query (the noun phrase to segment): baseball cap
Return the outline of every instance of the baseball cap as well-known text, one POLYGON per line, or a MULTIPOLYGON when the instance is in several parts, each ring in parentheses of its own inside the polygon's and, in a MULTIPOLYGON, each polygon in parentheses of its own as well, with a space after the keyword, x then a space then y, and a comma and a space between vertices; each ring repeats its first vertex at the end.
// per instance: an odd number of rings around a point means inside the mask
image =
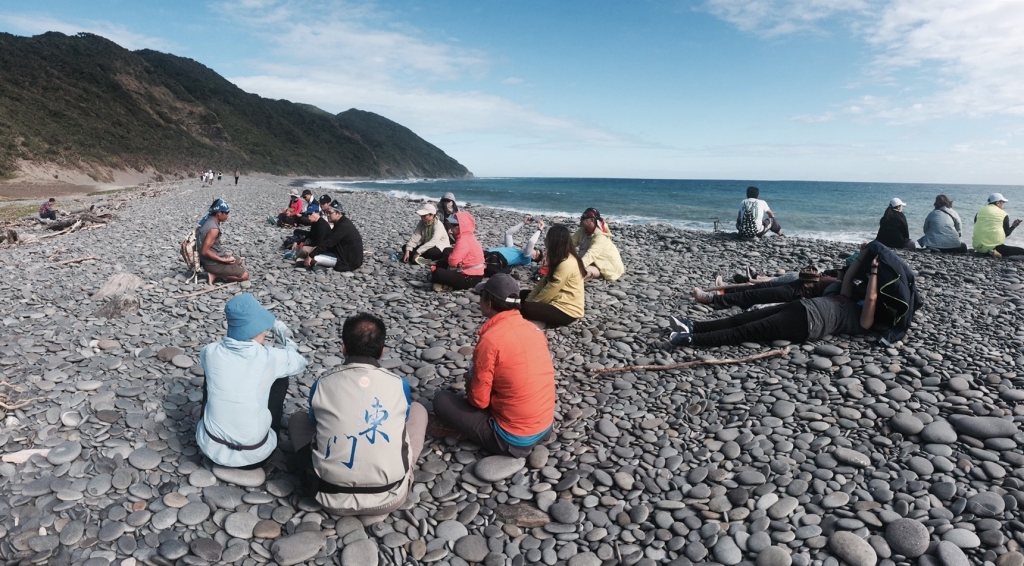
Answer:
POLYGON ((458 225, 459 223, 457 216, 453 214, 454 215, 450 215, 447 219, 447 222, 451 224, 458 225))
POLYGON ((1004 202, 1009 202, 1001 193, 992 193, 988 198, 988 203, 993 204, 991 203, 1004 202))
POLYGON ((498 273, 487 280, 477 285, 474 289, 479 292, 486 292, 492 296, 507 303, 519 305, 520 301, 520 290, 519 283, 508 274, 498 273))
POLYGON ((900 206, 906 206, 906 203, 899 198, 894 198, 890 200, 889 206, 893 208, 900 206))
POLYGON ((330 195, 325 194, 321 196, 320 196, 318 200, 318 203, 322 206, 327 206, 331 203, 333 199, 330 195))
POLYGON ((435 205, 431 203, 424 203, 416 212, 417 215, 422 216, 429 214, 436 214, 437 210, 435 205))

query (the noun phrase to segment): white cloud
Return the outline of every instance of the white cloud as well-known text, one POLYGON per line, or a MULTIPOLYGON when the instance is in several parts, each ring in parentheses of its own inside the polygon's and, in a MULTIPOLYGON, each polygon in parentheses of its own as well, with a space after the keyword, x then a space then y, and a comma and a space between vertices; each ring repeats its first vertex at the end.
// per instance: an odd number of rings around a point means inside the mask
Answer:
MULTIPOLYGON (((229 78, 241 88, 265 96, 313 104, 334 113, 354 107, 378 113, 409 127, 424 137, 466 132, 496 132, 517 137, 525 143, 554 143, 579 147, 636 145, 606 130, 568 118, 547 115, 537 109, 497 96, 477 91, 446 90, 437 86, 448 81, 484 77, 492 63, 485 53, 427 37, 366 6, 353 7, 343 3, 313 5, 307 0, 241 0, 216 4, 216 9, 239 26, 243 26, 266 42, 271 55, 253 63, 259 73, 229 78)), ((501 82, 518 85, 523 80, 513 76, 501 82)))
POLYGON ((517 77, 507 77, 500 82, 503 84, 516 85, 520 85, 524 83, 524 79, 517 77))
POLYGON ((67 21, 44 15, 5 13, 0 13, 0 24, 12 32, 27 35, 35 35, 51 31, 56 31, 69 35, 73 35, 83 32, 96 34, 108 39, 129 50, 134 50, 146 48, 164 51, 171 51, 175 50, 175 44, 162 38, 148 36, 131 31, 122 25, 104 21, 89 20, 67 21))
POLYGON ((734 25, 741 30, 769 37, 799 32, 819 32, 824 21, 839 14, 850 13, 858 14, 866 12, 870 7, 869 0, 707 0, 705 9, 712 14, 734 25))

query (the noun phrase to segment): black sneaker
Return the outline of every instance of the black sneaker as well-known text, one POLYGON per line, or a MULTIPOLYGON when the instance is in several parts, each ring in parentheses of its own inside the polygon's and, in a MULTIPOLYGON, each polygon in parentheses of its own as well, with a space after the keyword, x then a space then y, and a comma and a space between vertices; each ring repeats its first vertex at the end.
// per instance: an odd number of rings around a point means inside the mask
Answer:
POLYGON ((689 334, 693 334, 693 324, 691 320, 687 319, 680 319, 670 315, 670 326, 674 332, 681 332, 689 334))
POLYGON ((691 345, 693 341, 693 337, 691 333, 687 332, 673 332, 670 336, 669 341, 675 346, 687 346, 691 345))

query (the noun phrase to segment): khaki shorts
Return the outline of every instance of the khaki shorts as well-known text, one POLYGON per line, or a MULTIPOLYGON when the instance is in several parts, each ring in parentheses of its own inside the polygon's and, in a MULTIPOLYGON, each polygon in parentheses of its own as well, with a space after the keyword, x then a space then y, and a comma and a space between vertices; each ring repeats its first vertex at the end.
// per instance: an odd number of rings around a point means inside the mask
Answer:
POLYGON ((205 271, 218 277, 240 277, 245 274, 246 270, 242 264, 240 259, 236 259, 235 263, 230 264, 218 263, 214 263, 202 266, 205 271))

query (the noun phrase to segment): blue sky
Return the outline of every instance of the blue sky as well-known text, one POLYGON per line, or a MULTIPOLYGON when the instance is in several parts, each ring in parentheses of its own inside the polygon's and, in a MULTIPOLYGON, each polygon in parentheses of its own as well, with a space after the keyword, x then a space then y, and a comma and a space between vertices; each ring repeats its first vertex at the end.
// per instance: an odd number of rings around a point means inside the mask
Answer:
POLYGON ((542 176, 698 178, 1022 184, 1024 164, 1024 2, 996 0, 658 0, 567 2, 534 1, 408 0, 378 3, 301 0, 180 0, 175 2, 6 0, 0 7, 0 30, 25 36, 50 31, 99 33, 130 49, 151 48, 199 60, 249 92, 313 104, 335 113, 354 107, 379 113, 409 127, 466 165, 478 176, 542 176))

